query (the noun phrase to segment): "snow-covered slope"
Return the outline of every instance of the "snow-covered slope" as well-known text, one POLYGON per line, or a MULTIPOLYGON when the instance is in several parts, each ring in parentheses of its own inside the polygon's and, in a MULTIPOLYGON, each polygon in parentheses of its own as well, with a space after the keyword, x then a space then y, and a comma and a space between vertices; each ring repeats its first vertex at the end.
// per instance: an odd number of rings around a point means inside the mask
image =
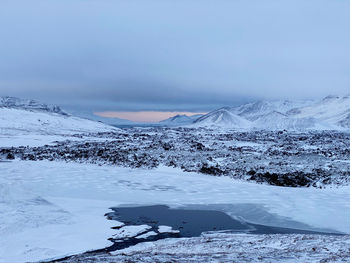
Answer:
POLYGON ((194 122, 194 126, 215 126, 231 128, 247 128, 251 127, 251 122, 239 116, 232 112, 232 108, 228 107, 224 107, 217 110, 215 110, 201 117, 194 122))
POLYGON ((78 133, 97 132, 109 131, 116 130, 116 128, 97 122, 71 116, 60 115, 56 113, 40 112, 36 112, 20 109, 0 108, 0 131, 1 135, 37 134, 49 135, 56 134, 65 135, 78 133))
POLYGON ((232 108, 232 111, 236 114, 242 117, 251 121, 254 121, 272 112, 278 112, 283 114, 290 110, 294 108, 298 108, 312 103, 312 101, 308 101, 304 100, 300 101, 280 100, 273 101, 259 101, 242 105, 238 107, 232 108))
POLYGON ((316 119, 316 120, 325 122, 331 124, 329 125, 334 125, 346 128, 350 128, 350 96, 343 96, 345 97, 337 96, 328 96, 319 102, 312 104, 308 106, 292 110, 286 113, 295 118, 306 118, 311 117, 316 119))
POLYGON ((272 111, 272 112, 266 114, 259 117, 254 123, 254 127, 257 128, 272 130, 284 130, 282 129, 291 130, 302 130, 307 129, 316 128, 316 121, 312 118, 301 118, 299 119, 290 117, 282 113, 276 111, 272 111))
POLYGON ((50 106, 30 100, 26 100, 8 97, 0 98, 0 132, 1 136, 36 135, 69 135, 79 133, 98 132, 118 130, 115 128, 102 123, 89 120, 72 116, 64 112, 57 106, 50 106))
POLYGON ((343 119, 338 122, 338 124, 342 127, 346 128, 350 128, 350 111, 343 119))

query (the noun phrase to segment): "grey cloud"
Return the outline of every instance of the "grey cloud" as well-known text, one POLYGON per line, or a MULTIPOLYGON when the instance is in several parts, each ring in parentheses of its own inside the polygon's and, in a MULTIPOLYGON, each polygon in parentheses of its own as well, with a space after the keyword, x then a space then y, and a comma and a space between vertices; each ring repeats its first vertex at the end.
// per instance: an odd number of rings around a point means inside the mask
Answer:
POLYGON ((86 0, 59 0, 9 1, 5 0, 0 2, 0 94, 36 98, 62 104, 72 104, 83 107, 118 109, 146 109, 187 110, 191 108, 201 110, 219 105, 227 105, 252 98, 321 97, 331 93, 350 93, 350 38, 348 31, 350 20, 348 13, 350 3, 346 1, 276 1, 268 0, 264 1, 154 0, 86 0))

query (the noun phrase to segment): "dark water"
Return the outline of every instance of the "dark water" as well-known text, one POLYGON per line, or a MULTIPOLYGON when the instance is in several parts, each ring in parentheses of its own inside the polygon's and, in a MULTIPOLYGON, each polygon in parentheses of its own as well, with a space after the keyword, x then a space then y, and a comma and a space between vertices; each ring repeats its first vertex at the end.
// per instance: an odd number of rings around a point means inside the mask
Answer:
POLYGON ((161 225, 171 226, 175 230, 179 230, 180 232, 179 237, 191 237, 200 236, 202 232, 215 231, 244 232, 254 234, 320 234, 321 232, 288 228, 254 224, 234 219, 222 211, 208 210, 175 209, 171 209, 164 205, 155 205, 153 206, 131 207, 121 207, 113 208, 113 212, 108 214, 108 217, 113 220, 117 220, 129 225, 139 225, 146 224, 151 226, 155 230, 161 225))

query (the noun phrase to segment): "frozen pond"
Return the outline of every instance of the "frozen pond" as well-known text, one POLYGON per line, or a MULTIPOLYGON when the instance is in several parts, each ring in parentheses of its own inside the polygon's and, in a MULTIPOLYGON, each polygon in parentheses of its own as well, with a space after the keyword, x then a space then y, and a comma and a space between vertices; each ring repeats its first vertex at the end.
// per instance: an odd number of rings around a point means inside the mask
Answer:
POLYGON ((270 214, 260 207, 255 205, 240 204, 242 205, 190 205, 178 208, 171 208, 165 205, 138 206, 126 207, 116 207, 111 209, 114 211, 107 215, 109 219, 119 221, 125 225, 116 228, 119 232, 112 240, 115 244, 108 250, 115 250, 120 249, 146 241, 152 241, 172 237, 198 237, 203 233, 215 231, 234 233, 265 234, 339 234, 330 230, 313 228, 309 226, 270 214), (252 223, 254 217, 261 222, 266 222, 266 224, 258 223, 252 223))

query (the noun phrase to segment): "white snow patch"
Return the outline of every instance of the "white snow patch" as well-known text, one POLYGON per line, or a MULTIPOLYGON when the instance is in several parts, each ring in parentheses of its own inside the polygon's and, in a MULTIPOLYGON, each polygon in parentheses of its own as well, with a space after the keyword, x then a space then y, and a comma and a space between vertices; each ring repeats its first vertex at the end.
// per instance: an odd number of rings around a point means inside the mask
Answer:
POLYGON ((142 233, 147 231, 147 230, 151 229, 151 226, 145 225, 128 225, 130 226, 125 226, 115 231, 117 232, 113 235, 113 236, 118 239, 120 239, 128 237, 134 237, 142 233))
POLYGON ((180 231, 178 230, 173 230, 171 226, 167 226, 161 225, 158 228, 158 232, 161 233, 180 233, 180 231))
POLYGON ((153 231, 150 231, 146 233, 138 236, 135 238, 140 239, 146 239, 151 236, 155 236, 159 234, 153 231))

